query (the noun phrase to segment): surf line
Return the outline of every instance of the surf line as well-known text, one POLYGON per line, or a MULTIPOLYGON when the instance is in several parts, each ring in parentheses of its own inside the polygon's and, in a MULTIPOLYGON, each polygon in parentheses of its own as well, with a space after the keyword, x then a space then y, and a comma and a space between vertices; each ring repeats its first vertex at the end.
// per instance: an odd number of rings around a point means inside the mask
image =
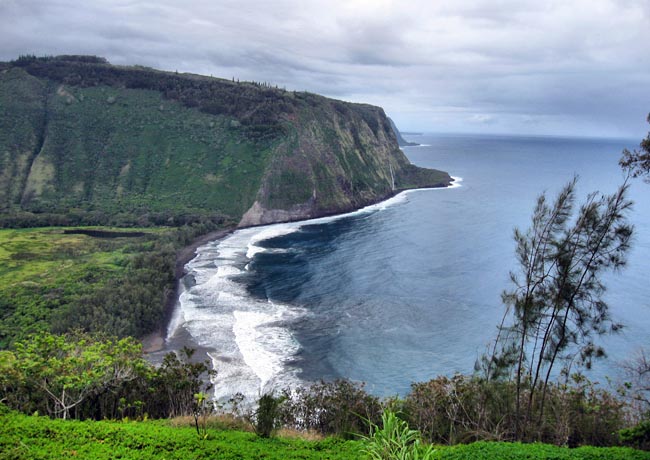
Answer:
POLYGON ((168 341, 183 329, 199 347, 204 349, 218 375, 214 378, 214 399, 226 402, 234 393, 241 393, 251 402, 264 392, 305 384, 298 378, 299 370, 289 365, 300 351, 300 345, 291 332, 289 325, 306 314, 307 310, 299 306, 283 304, 251 296, 237 278, 247 275, 252 260, 259 253, 291 251, 291 249, 271 249, 263 247, 262 242, 299 231, 304 226, 328 223, 349 217, 374 213, 406 201, 410 193, 449 189, 461 187, 462 178, 452 176, 454 182, 448 187, 403 190, 387 200, 347 213, 300 221, 240 229, 223 238, 198 247, 195 257, 185 266, 187 274, 183 279, 177 309, 168 329, 168 341))

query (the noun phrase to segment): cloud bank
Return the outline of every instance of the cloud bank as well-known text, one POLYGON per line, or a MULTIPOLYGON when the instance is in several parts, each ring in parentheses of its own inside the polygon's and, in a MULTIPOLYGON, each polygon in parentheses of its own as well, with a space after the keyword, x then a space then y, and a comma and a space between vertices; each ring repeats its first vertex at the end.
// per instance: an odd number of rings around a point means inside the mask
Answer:
POLYGON ((169 70, 268 82, 294 90, 306 90, 341 99, 382 105, 402 129, 445 132, 478 132, 641 137, 648 131, 644 120, 650 109, 650 3, 646 0, 601 0, 527 1, 501 0, 417 1, 359 0, 337 1, 282 0, 271 2, 259 0, 158 0, 154 2, 126 0, 0 0, 0 60, 10 60, 21 54, 96 54, 116 64, 138 64, 169 70))

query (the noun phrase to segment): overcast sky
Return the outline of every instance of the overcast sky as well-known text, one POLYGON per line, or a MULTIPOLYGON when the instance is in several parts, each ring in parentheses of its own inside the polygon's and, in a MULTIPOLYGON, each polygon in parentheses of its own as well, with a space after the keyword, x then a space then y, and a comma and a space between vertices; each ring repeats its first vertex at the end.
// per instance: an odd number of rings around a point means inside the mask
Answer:
POLYGON ((0 60, 11 60, 22 54, 96 54, 116 64, 139 64, 162 69, 274 83, 292 90, 306 90, 345 100, 381 105, 402 130, 631 137, 641 139, 650 129, 645 120, 650 110, 650 0, 437 0, 413 1, 362 0, 332 1, 286 0, 156 0, 152 2, 117 0, 0 0, 0 60))

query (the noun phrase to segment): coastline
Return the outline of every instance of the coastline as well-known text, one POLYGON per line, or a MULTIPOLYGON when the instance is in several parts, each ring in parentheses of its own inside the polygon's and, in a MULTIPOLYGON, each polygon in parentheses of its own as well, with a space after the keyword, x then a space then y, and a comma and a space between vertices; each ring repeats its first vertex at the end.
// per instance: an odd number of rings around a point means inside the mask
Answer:
POLYGON ((233 226, 224 229, 216 230, 200 236, 193 240, 191 244, 180 249, 177 253, 174 268, 174 288, 166 294, 165 307, 163 324, 159 329, 141 338, 143 353, 147 354, 159 352, 165 348, 166 330, 172 315, 178 299, 180 279, 185 275, 185 265, 196 256, 196 252, 197 248, 212 241, 220 240, 237 229, 233 226))
POLYGON ((213 231, 198 237, 189 245, 184 247, 177 252, 174 270, 174 287, 167 295, 165 301, 165 310, 163 324, 158 331, 153 332, 141 338, 142 347, 145 354, 159 353, 165 349, 166 335, 166 330, 170 321, 178 300, 180 281, 185 274, 185 266, 195 257, 198 247, 208 243, 222 239, 237 230, 269 225, 292 222, 306 222, 310 220, 327 217, 338 216, 342 217, 348 214, 359 211, 367 207, 379 204, 391 199, 404 192, 435 189, 449 189, 459 187, 462 178, 451 176, 452 181, 446 185, 439 185, 409 189, 397 189, 392 193, 382 197, 376 201, 368 203, 349 209, 343 209, 336 212, 324 212, 318 215, 300 219, 240 227, 235 226, 213 231))

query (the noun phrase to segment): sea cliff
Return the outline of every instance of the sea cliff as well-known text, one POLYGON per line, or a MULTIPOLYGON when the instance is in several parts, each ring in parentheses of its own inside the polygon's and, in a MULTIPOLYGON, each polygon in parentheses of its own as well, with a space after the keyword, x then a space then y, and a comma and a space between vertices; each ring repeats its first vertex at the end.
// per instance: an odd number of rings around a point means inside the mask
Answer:
POLYGON ((207 219, 226 225, 246 226, 309 218, 348 211, 383 199, 403 188, 448 186, 451 180, 447 173, 412 166, 398 147, 396 136, 382 108, 344 102, 309 93, 289 91, 259 82, 245 82, 154 70, 150 68, 113 66, 103 59, 91 56, 63 56, 46 58, 24 57, 0 65, 0 213, 2 226, 39 223, 39 219, 49 223, 136 225, 179 225, 207 219))

